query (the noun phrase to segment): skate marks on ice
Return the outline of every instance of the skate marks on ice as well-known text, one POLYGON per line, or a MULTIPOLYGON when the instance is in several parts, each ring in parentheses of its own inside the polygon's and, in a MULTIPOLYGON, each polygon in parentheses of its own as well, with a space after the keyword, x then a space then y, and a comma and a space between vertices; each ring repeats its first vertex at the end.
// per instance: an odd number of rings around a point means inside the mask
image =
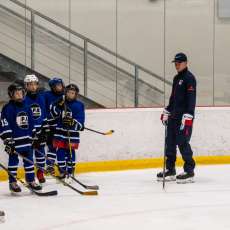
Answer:
MULTIPOLYGON (((162 184, 156 181, 156 173, 161 169, 124 171, 116 172, 80 174, 78 179, 86 183, 97 183, 100 187, 100 194, 95 197, 84 197, 74 193, 70 190, 52 181, 48 181, 47 187, 58 190, 58 196, 41 198, 33 196, 14 197, 6 196, 8 190, 7 183, 3 182, 0 191, 0 209, 7 213, 7 221, 3 224, 4 230, 11 229, 25 229, 25 215, 27 224, 32 226, 36 230, 54 230, 74 229, 87 230, 98 229, 102 230, 129 229, 135 230, 156 229, 168 229, 174 226, 174 229, 181 230, 200 229, 204 228, 215 229, 222 226, 221 230, 230 229, 230 222, 228 221, 230 210, 230 201, 229 197, 230 185, 230 166, 224 165, 220 166, 206 166, 198 167, 196 171, 195 183, 191 184, 176 184, 176 182, 166 183, 166 191, 162 191, 162 184)), ((180 173, 181 169, 177 171, 180 173)))

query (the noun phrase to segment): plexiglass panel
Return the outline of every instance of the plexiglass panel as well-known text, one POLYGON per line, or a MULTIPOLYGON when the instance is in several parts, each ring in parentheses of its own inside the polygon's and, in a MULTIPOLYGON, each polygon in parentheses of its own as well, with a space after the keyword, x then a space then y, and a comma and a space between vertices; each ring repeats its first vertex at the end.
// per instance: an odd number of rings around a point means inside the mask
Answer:
POLYGON ((44 1, 30 0, 21 0, 16 3, 9 0, 0 1, 0 46, 1 52, 0 67, 2 71, 11 71, 18 74, 10 79, 22 79, 26 71, 26 67, 30 68, 49 78, 55 76, 62 77, 66 84, 73 82, 79 85, 81 94, 106 107, 144 107, 163 106, 167 104, 171 91, 172 80, 176 73, 174 66, 171 62, 175 54, 179 52, 185 52, 189 59, 189 68, 197 78, 197 105, 230 105, 229 81, 230 69, 228 62, 230 58, 230 20, 228 16, 228 1, 222 0, 198 0, 194 1, 182 0, 94 0, 48 0, 44 1), (34 10, 24 9, 28 7, 34 10))

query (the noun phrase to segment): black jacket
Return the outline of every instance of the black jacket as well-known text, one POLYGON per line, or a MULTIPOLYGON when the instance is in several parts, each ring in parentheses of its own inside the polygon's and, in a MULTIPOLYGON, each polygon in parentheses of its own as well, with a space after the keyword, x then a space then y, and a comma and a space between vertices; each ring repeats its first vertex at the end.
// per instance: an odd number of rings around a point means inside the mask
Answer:
POLYGON ((173 82, 172 92, 170 97, 169 104, 166 108, 171 114, 171 117, 177 119, 181 119, 182 116, 185 112, 194 116, 196 101, 196 80, 193 74, 186 68, 175 76, 173 82))

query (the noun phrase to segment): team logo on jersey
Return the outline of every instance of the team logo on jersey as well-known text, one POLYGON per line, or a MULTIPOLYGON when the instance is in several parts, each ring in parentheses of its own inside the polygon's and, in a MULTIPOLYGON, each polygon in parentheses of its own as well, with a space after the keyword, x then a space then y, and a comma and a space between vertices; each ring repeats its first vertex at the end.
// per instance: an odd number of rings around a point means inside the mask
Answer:
POLYGON ((37 119, 41 117, 41 112, 42 114, 40 106, 37 104, 32 104, 31 107, 32 115, 34 119, 37 119))
POLYGON ((66 111, 62 111, 62 118, 67 117, 72 117, 72 112, 68 107, 66 111))
POLYGON ((19 112, 17 115, 16 120, 16 124, 17 124, 19 128, 26 129, 30 128, 29 127, 29 125, 28 116, 26 112, 19 112))
POLYGON ((182 85, 183 81, 184 80, 180 80, 179 83, 179 85, 182 85))

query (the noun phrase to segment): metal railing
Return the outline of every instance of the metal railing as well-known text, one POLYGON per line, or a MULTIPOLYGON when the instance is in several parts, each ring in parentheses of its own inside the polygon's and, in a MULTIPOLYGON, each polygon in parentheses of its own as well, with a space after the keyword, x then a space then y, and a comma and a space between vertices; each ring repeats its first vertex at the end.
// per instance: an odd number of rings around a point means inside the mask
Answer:
MULTIPOLYGON (((141 71, 154 79, 158 80, 164 84, 171 85, 171 82, 167 81, 162 77, 152 72, 140 65, 114 52, 92 40, 86 37, 50 18, 16 0, 9 0, 9 1, 26 10, 30 11, 30 19, 26 18, 21 15, 1 4, 0 3, 0 7, 10 13, 20 18, 30 24, 31 39, 30 44, 31 55, 30 53, 31 61, 31 68, 34 69, 35 67, 35 38, 34 36, 36 28, 37 28, 56 38, 57 38, 72 47, 74 47, 82 52, 83 57, 83 61, 84 91, 84 96, 88 97, 88 66, 89 56, 100 62, 105 64, 112 69, 116 69, 122 75, 128 76, 133 78, 134 82, 134 106, 136 107, 140 104, 139 101, 140 94, 139 89, 139 85, 141 84, 145 85, 145 88, 148 87, 148 89, 153 90, 162 95, 165 93, 162 90, 155 86, 143 81, 139 76, 139 72, 141 71), (68 33, 75 36, 83 41, 83 48, 73 42, 64 38, 56 33, 43 26, 42 26, 35 22, 35 15, 54 25, 68 33), (127 71, 117 66, 94 53, 88 50, 88 46, 89 44, 94 46, 104 52, 125 63, 131 65, 134 71, 134 74, 131 74, 127 71)), ((160 102, 155 101, 156 104, 160 104, 160 102)), ((116 90, 116 96, 118 93, 117 88, 116 90)))

